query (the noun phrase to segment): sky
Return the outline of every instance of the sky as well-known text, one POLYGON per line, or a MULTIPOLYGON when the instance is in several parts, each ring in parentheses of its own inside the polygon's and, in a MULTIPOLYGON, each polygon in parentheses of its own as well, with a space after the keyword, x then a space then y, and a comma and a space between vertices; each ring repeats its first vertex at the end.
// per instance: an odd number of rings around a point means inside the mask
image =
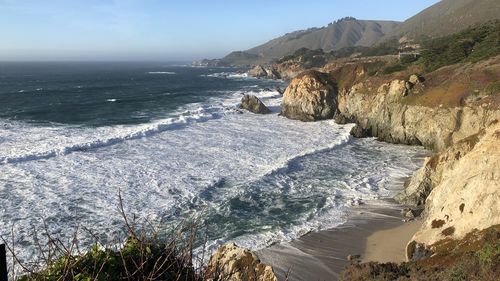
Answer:
POLYGON ((234 50, 245 50, 292 31, 323 26, 337 19, 347 16, 352 16, 361 19, 392 20, 403 21, 424 9, 438 2, 438 0, 256 0, 249 1, 233 0, 29 0, 0 0, 0 61, 63 60, 91 61, 96 60, 141 60, 184 61, 196 59, 221 57, 234 50))

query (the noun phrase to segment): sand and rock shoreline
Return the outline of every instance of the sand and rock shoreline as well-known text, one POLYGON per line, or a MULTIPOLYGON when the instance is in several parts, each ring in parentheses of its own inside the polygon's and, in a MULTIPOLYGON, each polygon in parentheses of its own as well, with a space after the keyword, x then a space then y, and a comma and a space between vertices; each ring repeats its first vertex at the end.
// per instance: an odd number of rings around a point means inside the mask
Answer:
MULTIPOLYGON (((400 203, 413 208, 404 211, 417 219, 409 223, 403 223, 404 217, 399 211, 404 205, 393 205, 392 210, 383 208, 359 213, 349 219, 348 223, 336 229, 312 233, 290 243, 275 245, 258 252, 263 262, 272 265, 280 280, 287 276, 294 280, 330 280, 340 278, 342 269, 349 264, 360 262, 417 262, 438 255, 442 249, 437 246, 444 241, 458 241, 477 231, 486 231, 500 224, 500 210, 498 206, 500 175, 498 168, 500 164, 500 111, 497 101, 488 96, 473 99, 462 96, 458 104, 444 105, 445 101, 432 105, 417 102, 421 96, 448 82, 432 83, 436 79, 431 72, 428 78, 406 73, 382 79, 367 77, 363 63, 355 63, 329 73, 323 69, 306 71, 292 80, 284 95, 282 116, 309 122, 328 118, 357 123, 352 133, 357 137, 375 137, 384 142, 423 146, 433 151, 433 155, 426 158, 422 166, 406 183, 403 190, 396 198, 400 203), (372 217, 366 213, 378 214, 372 217), (346 72, 350 72, 350 77, 346 77, 346 72)), ((500 57, 494 57, 486 62, 457 67, 451 70, 450 80, 473 74, 486 66, 490 71, 498 73, 500 57)))

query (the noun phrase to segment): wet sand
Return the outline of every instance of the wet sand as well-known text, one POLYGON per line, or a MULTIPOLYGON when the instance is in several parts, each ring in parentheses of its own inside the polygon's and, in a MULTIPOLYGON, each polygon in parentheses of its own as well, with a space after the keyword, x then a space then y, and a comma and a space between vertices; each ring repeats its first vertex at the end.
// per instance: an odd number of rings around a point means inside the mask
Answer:
POLYGON ((362 261, 401 262, 405 260, 405 247, 419 226, 419 222, 404 223, 400 214, 401 206, 393 204, 382 208, 366 206, 357 208, 345 224, 333 229, 310 233, 295 241, 275 245, 257 252, 262 262, 272 265, 280 280, 284 280, 287 272, 290 281, 301 280, 313 281, 318 280, 337 280, 342 269, 348 264, 347 255, 361 255, 362 261))

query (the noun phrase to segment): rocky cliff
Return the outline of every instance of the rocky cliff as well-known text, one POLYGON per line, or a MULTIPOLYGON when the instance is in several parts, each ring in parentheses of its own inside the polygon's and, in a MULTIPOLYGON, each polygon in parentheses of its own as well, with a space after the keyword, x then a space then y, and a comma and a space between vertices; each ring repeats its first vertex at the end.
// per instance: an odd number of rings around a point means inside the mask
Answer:
MULTIPOLYGON (((474 230, 482 230, 500 224, 500 121, 494 121, 480 132, 452 146, 448 150, 433 157, 426 164, 440 175, 433 179, 437 184, 432 190, 427 198, 424 214, 424 223, 421 229, 416 233, 408 247, 407 256, 411 259, 415 253, 418 246, 427 247, 447 238, 456 239, 461 239, 474 230)), ((431 246, 430 253, 435 251, 431 246)))
MULTIPOLYGON (((452 67, 432 73, 425 77, 403 73, 391 76, 368 77, 363 67, 359 65, 346 66, 326 74, 308 71, 296 77, 287 89, 283 100, 284 116, 295 118, 306 112, 321 112, 323 103, 338 107, 329 110, 329 117, 340 116, 339 120, 357 123, 352 133, 361 137, 376 137, 383 141, 414 145, 423 145, 436 153, 427 158, 422 168, 415 173, 407 183, 404 191, 396 197, 400 202, 417 206, 426 206, 423 214, 424 224, 408 246, 408 258, 433 253, 432 245, 446 238, 461 239, 468 233, 500 224, 500 209, 498 203, 500 191, 500 114, 498 94, 484 91, 485 85, 498 82, 500 58, 496 57, 485 62, 452 67), (321 95, 322 88, 313 78, 321 75, 334 80, 336 85, 332 89, 338 89, 338 95, 321 95), (292 114, 287 112, 290 107, 294 109, 292 114), (317 102, 321 96, 322 103, 317 102)), ((321 85, 330 83, 324 80, 321 85)))

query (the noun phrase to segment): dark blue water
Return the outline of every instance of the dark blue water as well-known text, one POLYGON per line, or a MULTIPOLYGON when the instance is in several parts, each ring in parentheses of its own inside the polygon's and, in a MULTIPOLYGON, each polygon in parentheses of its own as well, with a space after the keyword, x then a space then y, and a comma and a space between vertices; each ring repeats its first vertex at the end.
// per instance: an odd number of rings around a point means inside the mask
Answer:
MULTIPOLYGON (((94 126, 147 123, 154 119, 161 118, 183 105, 191 103, 202 103, 211 97, 221 96, 230 91, 237 91, 247 86, 254 85, 256 81, 247 79, 225 79, 207 76, 216 73, 224 72, 241 73, 245 69, 213 69, 184 67, 158 63, 48 63, 0 63, 0 118, 40 123, 54 123, 94 126)), ((270 81, 258 81, 260 87, 273 87, 277 83, 270 81)))

